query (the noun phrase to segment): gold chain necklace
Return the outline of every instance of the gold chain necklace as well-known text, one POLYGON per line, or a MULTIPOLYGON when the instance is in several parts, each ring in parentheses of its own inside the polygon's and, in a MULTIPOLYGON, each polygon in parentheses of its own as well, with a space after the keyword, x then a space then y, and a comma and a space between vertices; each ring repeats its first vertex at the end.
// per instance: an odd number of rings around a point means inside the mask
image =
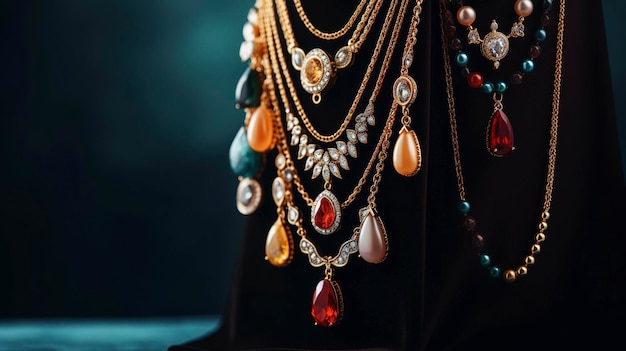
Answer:
POLYGON ((537 231, 534 236, 534 242, 530 248, 530 253, 524 257, 523 263, 516 268, 502 271, 500 267, 493 264, 490 256, 484 252, 484 237, 475 230, 476 220, 469 215, 470 205, 466 198, 466 194, 459 147, 453 85, 450 60, 446 43, 446 37, 444 25, 444 16, 445 6, 443 1, 440 5, 440 13, 443 53, 445 72, 448 109, 450 122, 454 162, 460 201, 458 208, 464 217, 464 227, 473 234, 473 240, 479 251, 480 264, 488 269, 489 275, 494 278, 502 276, 508 282, 514 282, 519 277, 527 276, 528 268, 535 263, 535 255, 541 251, 541 244, 546 238, 545 232, 548 227, 547 222, 550 216, 550 209, 552 198, 557 150, 558 126, 560 103, 565 15, 565 0, 560 0, 556 53, 553 94, 552 99, 551 123, 548 156, 548 165, 543 206, 537 231))
POLYGON ((319 48, 315 48, 306 53, 299 47, 294 35, 287 9, 286 0, 277 0, 276 5, 278 12, 280 21, 291 58, 292 65, 296 70, 300 71, 300 82, 303 89, 308 93, 312 95, 312 101, 316 104, 321 103, 321 93, 327 88, 331 86, 336 78, 336 70, 345 68, 351 65, 353 60, 353 54, 357 53, 368 35, 377 16, 382 4, 383 0, 375 0, 369 3, 358 24, 351 38, 346 45, 340 48, 334 56, 334 60, 323 50, 319 48))
MULTIPOLYGON (((345 35, 351 27, 355 24, 356 20, 368 1, 366 0, 360 0, 360 1, 355 10, 346 24, 340 29, 334 32, 328 33, 322 31, 317 28, 312 24, 307 15, 301 3, 301 0, 293 0, 296 10, 301 20, 310 33, 321 39, 328 40, 334 40, 339 38, 345 35)), ((370 3, 375 0, 369 0, 370 3)))

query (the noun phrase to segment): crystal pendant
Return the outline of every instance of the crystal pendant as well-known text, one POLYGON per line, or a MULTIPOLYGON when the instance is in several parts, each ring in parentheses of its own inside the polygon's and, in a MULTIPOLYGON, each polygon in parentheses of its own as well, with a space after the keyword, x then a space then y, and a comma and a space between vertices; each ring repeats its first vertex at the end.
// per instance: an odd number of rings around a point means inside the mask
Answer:
POLYGON ((506 155, 516 148, 514 148, 514 136, 511 124, 507 116, 502 110, 498 109, 491 118, 488 125, 487 138, 487 147, 489 152, 494 156, 500 157, 506 155))
POLYGON ((236 205, 239 212, 244 215, 249 215, 256 211, 261 201, 262 197, 262 189, 259 183, 255 179, 249 178, 243 178, 239 183, 237 188, 236 201, 236 205))
POLYGON ((283 267, 289 264, 293 257, 293 242, 288 228, 283 225, 281 218, 278 218, 272 226, 268 234, 265 247, 266 259, 273 265, 277 267, 283 267))
POLYGON ((311 221, 313 226, 318 233, 326 235, 331 234, 339 228, 341 220, 341 206, 336 196, 331 192, 325 189, 315 200, 311 210, 311 221))
POLYGON ((393 150, 393 164, 394 168, 400 175, 407 176, 412 176, 419 172, 421 165, 421 148, 417 136, 413 130, 409 130, 405 125, 401 130, 393 150))
POLYGON ((311 313, 316 325, 328 327, 333 325, 340 321, 343 315, 343 298, 338 284, 334 281, 327 279, 322 279, 317 285, 313 297, 311 313))
POLYGON ((241 109, 241 108, 258 107, 260 104, 260 98, 262 90, 262 82, 258 72, 248 67, 241 76, 236 86, 236 108, 241 109))
POLYGON ((386 258, 388 251, 388 239, 385 227, 379 217, 374 213, 373 209, 369 208, 367 211, 362 211, 361 223, 358 241, 359 254, 366 262, 373 263, 380 263, 386 258))
POLYGON ((257 152, 261 152, 262 153, 270 150, 273 144, 273 122, 272 113, 268 108, 261 104, 251 115, 247 127, 247 133, 248 143, 251 149, 257 152))
POLYGON ((249 145, 244 127, 242 126, 237 133, 231 144, 229 151, 229 159, 231 168, 234 174, 239 177, 254 177, 259 171, 263 162, 263 156, 251 149, 249 145))

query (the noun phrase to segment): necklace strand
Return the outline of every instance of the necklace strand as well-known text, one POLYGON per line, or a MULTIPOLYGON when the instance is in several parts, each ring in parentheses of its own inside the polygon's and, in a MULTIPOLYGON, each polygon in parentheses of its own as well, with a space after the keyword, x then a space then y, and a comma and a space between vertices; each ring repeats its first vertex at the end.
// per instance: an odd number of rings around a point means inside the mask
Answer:
MULTIPOLYGON (((327 33, 320 30, 313 25, 309 19, 302 5, 301 0, 293 0, 296 10, 302 22, 309 31, 311 33, 317 37, 321 39, 328 40, 334 40, 339 38, 345 35, 351 27, 355 24, 356 20, 368 1, 366 0, 360 0, 360 1, 355 10, 346 24, 340 29, 334 32, 327 33)), ((377 0, 369 0, 370 3, 377 0)))

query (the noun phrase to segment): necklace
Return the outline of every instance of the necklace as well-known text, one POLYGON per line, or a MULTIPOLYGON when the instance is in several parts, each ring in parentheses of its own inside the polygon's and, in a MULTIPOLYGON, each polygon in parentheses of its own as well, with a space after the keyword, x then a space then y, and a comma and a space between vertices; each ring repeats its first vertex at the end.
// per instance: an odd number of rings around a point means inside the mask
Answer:
POLYGON ((450 122, 452 143, 459 198, 458 209, 464 218, 464 228, 472 234, 472 240, 478 252, 480 264, 487 269, 490 276, 495 278, 501 276, 508 282, 514 282, 519 277, 527 276, 528 268, 535 263, 535 255, 541 251, 541 244, 546 238, 547 222, 550 216, 550 209, 552 198, 556 160, 561 83, 565 12, 565 0, 561 0, 560 4, 557 39, 554 80, 554 87, 552 99, 551 124, 548 154, 548 165, 543 206, 537 230, 534 236, 534 242, 530 248, 530 253, 524 257, 523 263, 516 268, 502 271, 500 267, 493 264, 491 257, 484 250, 484 237, 476 229, 477 221, 469 215, 470 204, 466 199, 466 194, 459 147, 456 116, 450 59, 446 42, 445 14, 447 9, 441 4, 440 12, 445 69, 447 99, 450 122))
POLYGON ((277 5, 278 13, 288 49, 288 51, 291 55, 291 62, 293 67, 300 72, 300 82, 303 89, 308 93, 312 95, 312 101, 316 104, 321 103, 321 93, 327 88, 333 85, 336 75, 336 70, 345 68, 351 65, 353 58, 353 54, 357 53, 368 35, 380 9, 382 4, 382 0, 374 0, 370 1, 347 44, 339 49, 334 56, 334 60, 331 60, 330 55, 320 48, 315 48, 306 53, 298 45, 293 32, 289 18, 286 5, 286 0, 278 0, 277 5))
MULTIPOLYGON (((363 10, 364 7, 368 0, 360 0, 359 4, 351 16, 346 24, 340 29, 334 32, 328 33, 322 31, 317 28, 312 24, 307 15, 301 3, 301 0, 293 0, 296 10, 302 22, 309 31, 311 33, 317 37, 321 39, 328 40, 332 40, 337 39, 345 35, 348 31, 355 23, 358 16, 363 10)), ((373 0, 369 0, 370 4, 373 0)))
MULTIPOLYGON (((461 73, 467 80, 468 85, 472 88, 481 89, 484 94, 491 96, 494 103, 492 113, 487 125, 486 140, 486 148, 491 155, 498 157, 505 156, 515 149, 513 128, 508 116, 504 111, 503 98, 510 84, 517 86, 521 84, 525 75, 534 70, 534 60, 540 56, 541 52, 540 44, 546 39, 546 28, 550 21, 549 13, 551 9, 552 0, 544 1, 544 11, 540 21, 540 25, 535 34, 535 40, 529 49, 529 57, 523 60, 520 66, 520 70, 513 73, 509 79, 499 79, 495 83, 485 80, 482 73, 475 71, 471 71, 469 67, 469 55, 463 48, 461 41, 456 35, 456 28, 453 16, 448 9, 444 10, 445 31, 450 49, 454 52, 454 64, 460 68, 461 73)), ((494 30, 481 40, 476 30, 471 25, 477 17, 472 7, 462 5, 462 0, 456 16, 457 22, 469 27, 468 42, 472 44, 480 43, 483 56, 487 52, 494 51, 487 57, 491 59, 498 58, 494 62, 494 68, 499 68, 499 62, 509 51, 508 37, 519 37, 524 36, 524 18, 531 14, 534 9, 531 0, 516 0, 515 9, 519 17, 508 36, 499 32, 494 30)), ((494 28, 497 28, 497 22, 494 28)))

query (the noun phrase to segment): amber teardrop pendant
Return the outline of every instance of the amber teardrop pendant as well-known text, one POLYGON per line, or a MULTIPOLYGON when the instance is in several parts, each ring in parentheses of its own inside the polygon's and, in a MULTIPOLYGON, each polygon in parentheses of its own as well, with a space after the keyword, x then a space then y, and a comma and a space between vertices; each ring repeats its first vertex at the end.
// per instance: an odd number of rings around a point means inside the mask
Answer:
POLYGON ((269 231, 266 241, 265 249, 266 259, 273 265, 277 267, 283 267, 288 265, 293 258, 293 240, 289 228, 284 225, 282 219, 278 218, 269 231))
POLYGON ((499 108, 492 116, 488 124, 487 137, 487 147, 490 154, 497 157, 500 157, 508 154, 515 149, 514 144, 514 135, 512 126, 506 114, 499 108))
POLYGON ((404 176, 412 176, 418 173, 421 167, 421 148, 416 134, 413 130, 409 130, 405 125, 399 132, 399 135, 393 150, 393 166, 397 173, 404 176))
POLYGON ((328 279, 322 279, 317 285, 313 295, 311 313, 316 325, 327 327, 331 326, 339 322, 343 316, 343 298, 339 286, 335 281, 328 279))
POLYGON ((262 103, 258 108, 256 108, 250 117, 247 126, 247 133, 248 143, 251 149, 257 152, 267 152, 273 147, 273 116, 271 111, 262 103))

